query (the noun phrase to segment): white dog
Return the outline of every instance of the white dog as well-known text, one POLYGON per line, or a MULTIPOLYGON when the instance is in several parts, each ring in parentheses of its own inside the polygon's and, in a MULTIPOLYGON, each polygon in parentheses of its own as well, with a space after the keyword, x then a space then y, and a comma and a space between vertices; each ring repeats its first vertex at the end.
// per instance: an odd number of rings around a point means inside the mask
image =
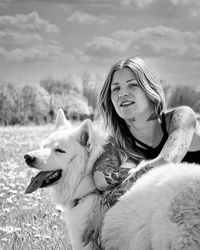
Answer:
MULTIPOLYGON (((101 235, 102 247, 107 250, 165 250, 170 249, 183 250, 196 250, 200 249, 200 167, 193 164, 170 164, 152 170, 140 178, 126 194, 122 196, 118 202, 105 214, 101 235)), ((25 155, 26 163, 31 167, 36 168, 41 171, 37 176, 33 178, 25 193, 30 193, 41 187, 52 186, 54 201, 62 206, 64 211, 64 217, 70 231, 72 245, 74 250, 87 250, 98 249, 91 243, 84 247, 82 241, 82 237, 87 221, 95 210, 99 209, 101 197, 96 191, 91 172, 96 159, 100 156, 103 150, 104 138, 94 130, 90 121, 86 120, 80 127, 69 130, 66 126, 66 120, 61 109, 57 115, 55 132, 48 137, 42 149, 30 152, 25 155)))

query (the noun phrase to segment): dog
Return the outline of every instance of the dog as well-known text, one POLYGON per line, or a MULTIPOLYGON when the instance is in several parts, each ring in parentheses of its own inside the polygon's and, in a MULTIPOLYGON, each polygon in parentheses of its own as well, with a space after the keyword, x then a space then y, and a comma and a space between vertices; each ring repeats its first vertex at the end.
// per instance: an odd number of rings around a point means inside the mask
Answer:
MULTIPOLYGON (((105 213, 101 234, 101 241, 102 249, 109 250, 165 250, 169 249, 180 250, 195 250, 200 249, 200 166, 194 164, 180 163, 175 164, 171 163, 151 170, 145 174, 121 197, 117 203, 105 213)), ((66 119, 62 110, 59 110, 56 120, 55 131, 49 136, 41 149, 27 153, 24 157, 28 166, 35 168, 41 171, 31 181, 25 192, 30 194, 39 188, 50 187, 53 195, 54 202, 62 207, 64 213, 63 217, 67 223, 73 248, 75 250, 92 250, 99 248, 92 243, 84 246, 82 240, 82 236, 89 219, 94 211, 100 209, 101 196, 96 190, 92 175, 92 169, 95 162, 102 153, 104 144, 106 139, 99 131, 94 129, 91 121, 86 120, 78 127, 69 130, 66 125, 66 119)))

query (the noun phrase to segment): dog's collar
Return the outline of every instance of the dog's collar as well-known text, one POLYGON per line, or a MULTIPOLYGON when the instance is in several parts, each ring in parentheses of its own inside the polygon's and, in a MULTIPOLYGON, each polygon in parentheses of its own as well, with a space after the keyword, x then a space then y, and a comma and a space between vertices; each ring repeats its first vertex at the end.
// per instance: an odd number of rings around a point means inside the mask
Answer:
POLYGON ((93 194, 97 194, 100 195, 101 193, 97 188, 96 189, 85 195, 83 197, 74 199, 72 203, 72 208, 75 208, 81 201, 82 200, 86 197, 93 194))

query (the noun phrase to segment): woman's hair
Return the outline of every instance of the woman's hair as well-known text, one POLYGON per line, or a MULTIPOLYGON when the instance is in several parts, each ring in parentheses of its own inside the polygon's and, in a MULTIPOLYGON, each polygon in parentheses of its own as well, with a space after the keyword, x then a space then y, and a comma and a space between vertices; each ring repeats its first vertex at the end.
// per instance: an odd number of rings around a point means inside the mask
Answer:
POLYGON ((138 57, 132 58, 127 58, 118 62, 112 66, 108 75, 101 90, 99 98, 99 107, 104 119, 105 125, 110 131, 111 135, 115 142, 117 147, 123 152, 123 156, 127 157, 135 161, 139 161, 145 157, 142 154, 136 150, 134 141, 131 139, 131 135, 126 123, 117 113, 112 103, 111 98, 111 84, 114 73, 119 70, 123 68, 127 68, 131 69, 139 85, 144 91, 153 107, 153 108, 158 117, 165 108, 165 99, 163 89, 160 82, 142 59, 138 57))

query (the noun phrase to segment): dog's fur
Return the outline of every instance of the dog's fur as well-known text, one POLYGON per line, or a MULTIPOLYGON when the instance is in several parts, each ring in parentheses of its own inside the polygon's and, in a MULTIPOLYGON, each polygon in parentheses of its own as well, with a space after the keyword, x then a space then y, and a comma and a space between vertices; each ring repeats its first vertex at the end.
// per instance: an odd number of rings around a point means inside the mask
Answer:
MULTIPOLYGON (((139 179, 127 193, 121 197, 119 201, 105 214, 101 237, 103 248, 107 250, 161 250, 174 249, 195 250, 200 249, 200 167, 194 164, 188 164, 169 164, 152 170, 139 179)), ((95 249, 91 243, 84 247, 82 243, 82 237, 87 221, 95 210, 99 209, 101 196, 94 192, 96 188, 91 174, 94 162, 102 152, 102 148, 104 140, 92 126, 91 122, 87 120, 79 127, 72 130, 65 127, 66 121, 64 117, 64 113, 60 110, 57 117, 56 124, 56 130, 48 139, 43 149, 30 152, 26 155, 35 157, 30 166, 43 171, 62 169, 62 176, 55 185, 52 186, 54 201, 62 206, 64 211, 64 217, 70 231, 72 244, 74 250, 88 250, 95 249), (57 147, 65 151, 63 152, 56 152, 57 147)))

